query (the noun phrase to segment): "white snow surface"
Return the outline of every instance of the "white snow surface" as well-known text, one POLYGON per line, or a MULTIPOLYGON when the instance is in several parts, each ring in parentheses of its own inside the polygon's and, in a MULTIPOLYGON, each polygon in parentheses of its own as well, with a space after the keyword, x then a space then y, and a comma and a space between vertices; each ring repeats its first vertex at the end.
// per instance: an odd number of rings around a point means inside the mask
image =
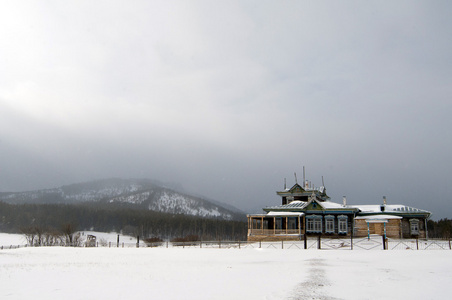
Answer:
POLYGON ((125 196, 119 196, 109 201, 110 203, 114 202, 118 202, 136 204, 140 204, 147 200, 149 197, 151 193, 148 191, 144 192, 131 195, 125 196))
MULTIPOLYGON (((449 284, 452 277, 452 251, 445 250, 419 251, 364 251, 281 249, 238 248, 225 249, 197 248, 102 248, 41 247, 0 250, 0 283, 0 299, 422 299, 447 298, 449 284)), ((0 239, 6 242, 13 241, 14 235, 0 234, 0 239)), ((115 240, 116 234, 107 234, 103 236, 115 240)))
MULTIPOLYGON (((403 205, 384 205, 386 213, 387 212, 397 212, 401 213, 405 212, 409 213, 410 212, 427 212, 427 211, 420 209, 407 206, 403 205)), ((365 212, 372 213, 377 212, 381 212, 381 205, 351 205, 347 207, 359 208, 362 212, 365 212)))

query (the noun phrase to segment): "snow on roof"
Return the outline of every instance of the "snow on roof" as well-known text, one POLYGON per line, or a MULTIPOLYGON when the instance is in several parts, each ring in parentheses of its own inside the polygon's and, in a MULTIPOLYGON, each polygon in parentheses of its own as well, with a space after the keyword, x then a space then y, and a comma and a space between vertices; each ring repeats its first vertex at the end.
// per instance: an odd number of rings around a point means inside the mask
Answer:
MULTIPOLYGON (((403 205, 383 205, 384 206, 384 211, 387 212, 396 212, 401 213, 420 212, 429 213, 428 211, 415 208, 403 205)), ((360 209, 363 213, 372 213, 381 212, 381 205, 351 205, 348 207, 352 207, 360 209)))
MULTIPOLYGON (((296 200, 284 205, 266 207, 265 210, 278 209, 304 209, 310 202, 296 200)), ((321 202, 317 202, 325 209, 346 209, 351 210, 355 209, 354 207, 346 206, 334 202, 328 201, 325 201, 321 202)))
POLYGON ((344 206, 340 204, 333 202, 329 201, 326 201, 318 203, 326 209, 329 209, 344 208, 344 206))
POLYGON ((282 205, 267 207, 267 209, 285 208, 303 208, 306 204, 306 202, 302 201, 300 201, 296 200, 284 205, 282 205))
POLYGON ((269 216, 301 216, 305 214, 301 212, 283 212, 271 211, 266 215, 269 216))
POLYGON ((382 214, 382 215, 361 216, 356 217, 355 219, 361 219, 366 220, 371 223, 373 221, 375 222, 388 220, 391 219, 402 219, 402 217, 398 216, 390 215, 386 215, 382 214))

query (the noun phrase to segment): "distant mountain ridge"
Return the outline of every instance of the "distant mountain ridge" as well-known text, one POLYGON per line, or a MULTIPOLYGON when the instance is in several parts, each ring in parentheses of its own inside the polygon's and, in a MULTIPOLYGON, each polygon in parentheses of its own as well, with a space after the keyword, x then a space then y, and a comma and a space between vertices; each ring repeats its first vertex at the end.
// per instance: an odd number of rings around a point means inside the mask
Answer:
POLYGON ((243 219, 244 213, 232 206, 211 200, 210 201, 198 196, 192 196, 168 187, 158 181, 147 179, 126 179, 112 178, 68 185, 57 188, 23 192, 18 192, 0 193, 0 201, 13 204, 23 204, 27 203, 44 204, 59 204, 96 203, 124 205, 138 209, 149 210, 173 214, 180 214, 211 218, 217 218, 225 220, 238 220, 243 219))

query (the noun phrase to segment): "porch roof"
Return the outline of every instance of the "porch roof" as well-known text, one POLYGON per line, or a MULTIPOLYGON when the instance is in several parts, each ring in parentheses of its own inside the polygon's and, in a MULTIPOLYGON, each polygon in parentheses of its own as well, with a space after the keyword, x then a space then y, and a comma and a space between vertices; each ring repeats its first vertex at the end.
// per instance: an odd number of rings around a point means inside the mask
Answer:
POLYGON ((269 212, 268 212, 267 216, 301 216, 305 214, 302 212, 289 212, 275 211, 271 211, 269 212))
POLYGON ((373 215, 363 216, 359 216, 354 219, 359 220, 364 220, 368 223, 386 223, 391 219, 402 219, 402 217, 393 215, 386 215, 383 214, 379 215, 373 215))
POLYGON ((266 214, 256 214, 246 215, 249 217, 298 217, 304 215, 304 213, 302 212, 295 212, 277 211, 271 211, 266 214))

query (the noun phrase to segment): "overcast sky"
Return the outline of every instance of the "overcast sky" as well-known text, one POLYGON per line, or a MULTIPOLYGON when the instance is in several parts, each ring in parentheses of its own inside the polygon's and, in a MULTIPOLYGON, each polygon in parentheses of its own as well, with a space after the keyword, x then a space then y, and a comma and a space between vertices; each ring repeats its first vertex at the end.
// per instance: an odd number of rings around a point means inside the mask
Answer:
POLYGON ((321 185, 323 176, 327 191, 333 201, 341 202, 345 194, 349 204, 380 204, 384 195, 390 204, 403 204, 432 211, 434 219, 452 217, 452 116, 452 6, 450 1, 138 1, 56 1, 1 1, 0 6, 0 191, 20 191, 52 187, 110 177, 154 179, 181 183, 186 190, 234 205, 248 212, 258 212, 261 207, 280 204, 276 191, 295 183, 294 171, 301 183, 304 165, 307 179, 317 186, 321 185))

